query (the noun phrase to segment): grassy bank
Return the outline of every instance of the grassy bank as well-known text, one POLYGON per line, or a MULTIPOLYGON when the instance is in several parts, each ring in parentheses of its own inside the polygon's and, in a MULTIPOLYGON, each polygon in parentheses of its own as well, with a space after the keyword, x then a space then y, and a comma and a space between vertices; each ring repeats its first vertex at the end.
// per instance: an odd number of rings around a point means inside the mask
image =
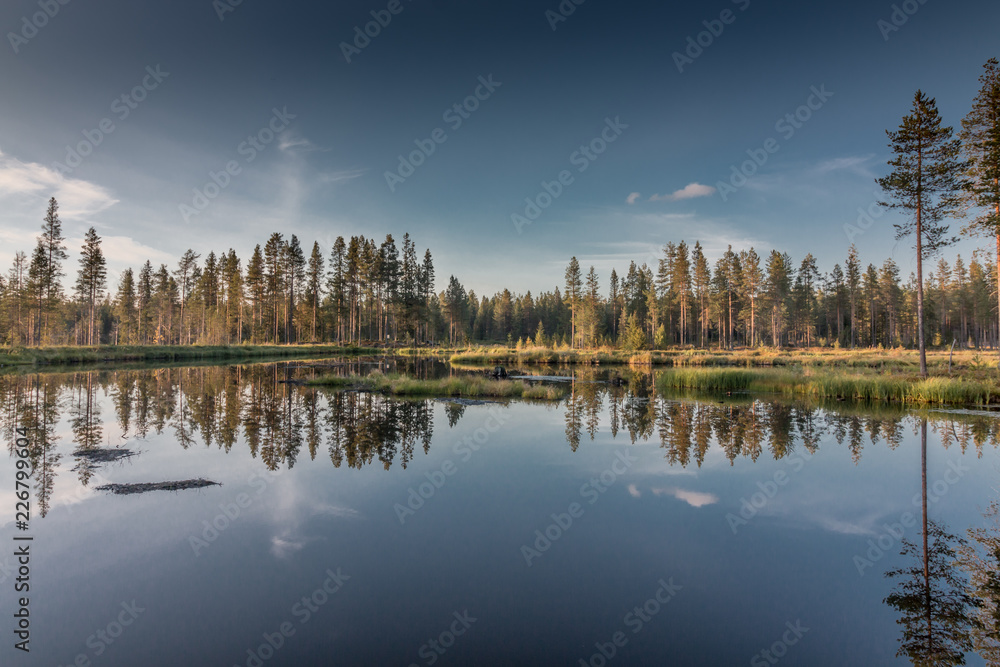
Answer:
MULTIPOLYGON (((627 351, 608 347, 584 350, 564 348, 481 346, 463 348, 435 347, 374 347, 323 345, 253 345, 211 346, 191 345, 187 346, 121 346, 20 348, 0 347, 0 366, 155 361, 173 362, 370 354, 375 355, 440 359, 455 364, 478 365, 575 365, 694 368, 704 367, 713 368, 740 367, 745 368, 842 369, 849 372, 871 370, 915 373, 918 368, 917 350, 903 349, 841 349, 827 348, 789 349, 759 348, 740 350, 673 349, 644 351, 627 351)), ((956 350, 953 357, 952 373, 966 377, 990 378, 997 373, 997 355, 991 351, 956 350)), ((927 354, 928 366, 932 375, 945 373, 948 368, 949 350, 929 350, 927 354)))
POLYGON ((68 364, 122 361, 160 361, 235 360, 276 357, 328 356, 346 354, 382 354, 382 350, 374 348, 351 347, 332 345, 256 345, 212 346, 191 345, 187 346, 117 346, 17 348, 0 348, 0 365, 27 365, 68 364))
POLYGON ((401 396, 415 396, 515 398, 554 400, 562 398, 565 394, 564 388, 552 386, 531 385, 523 381, 495 380, 477 376, 457 376, 427 380, 418 379, 396 374, 384 374, 376 371, 366 376, 354 375, 342 377, 334 376, 326 376, 307 381, 309 385, 356 389, 381 392, 401 396))
POLYGON ((791 396, 802 395, 826 398, 909 404, 986 405, 1000 402, 1000 386, 996 382, 959 378, 936 377, 925 379, 913 375, 853 374, 780 370, 774 371, 757 369, 715 368, 711 369, 668 369, 658 374, 656 381, 660 388, 686 388, 717 392, 743 391, 778 393, 791 396))
MULTIPOLYGON (((674 367, 801 367, 915 371, 920 367, 917 350, 901 349, 847 349, 825 348, 791 349, 760 348, 733 350, 677 349, 639 351, 639 352, 606 348, 583 350, 530 347, 515 348, 486 346, 452 350, 448 357, 452 363, 481 364, 534 364, 663 366, 674 367)), ((956 350, 953 356, 953 371, 985 371, 997 368, 997 354, 992 351, 956 350)), ((928 366, 933 371, 944 371, 948 368, 949 350, 944 349, 927 351, 928 366)), ((444 350, 438 349, 435 356, 440 356, 444 350)))

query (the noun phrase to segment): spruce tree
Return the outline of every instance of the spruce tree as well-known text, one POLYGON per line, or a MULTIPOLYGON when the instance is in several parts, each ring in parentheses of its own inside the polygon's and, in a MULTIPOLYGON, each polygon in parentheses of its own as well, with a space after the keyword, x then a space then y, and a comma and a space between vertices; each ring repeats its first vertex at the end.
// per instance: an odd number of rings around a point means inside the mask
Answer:
POLYGON ((693 285, 695 297, 698 301, 699 305, 700 339, 698 344, 702 347, 706 346, 709 323, 708 297, 712 279, 711 270, 699 241, 696 241, 692 252, 693 268, 693 285))
POLYGON ((186 325, 186 309, 188 297, 192 287, 194 270, 197 268, 197 259, 201 256, 189 248, 182 256, 178 263, 178 268, 174 272, 174 276, 179 279, 178 285, 180 292, 180 337, 178 342, 190 342, 190 337, 186 325))
POLYGON ((345 287, 346 257, 346 245, 342 236, 338 236, 332 247, 327 278, 327 293, 329 293, 333 324, 336 330, 338 343, 343 341, 343 316, 346 308, 345 287))
POLYGON ((763 280, 763 276, 760 266, 760 259, 752 246, 748 251, 741 252, 740 261, 742 269, 740 277, 740 283, 743 293, 749 301, 750 314, 749 339, 748 344, 751 348, 756 345, 756 304, 763 280))
POLYGON ((38 320, 35 344, 39 344, 51 333, 50 325, 51 315, 59 307, 63 294, 60 280, 64 275, 62 268, 62 261, 68 258, 60 220, 58 213, 58 203, 53 196, 49 201, 46 215, 43 219, 42 234, 38 240, 38 246, 32 260, 32 265, 34 269, 38 300, 38 320))
MULTIPOLYGON (((618 303, 620 298, 619 281, 616 271, 612 269, 610 280, 609 295, 609 302, 611 306, 612 336, 613 341, 617 342, 618 318, 618 303)), ((541 327, 541 319, 539 323, 541 327)))
POLYGON ((431 252, 429 248, 425 250, 421 273, 421 319, 423 323, 425 331, 424 338, 428 338, 427 332, 429 328, 430 301, 434 293, 435 274, 431 252))
POLYGON ((88 326, 86 339, 88 345, 95 345, 94 336, 95 315, 98 301, 102 298, 106 284, 107 271, 105 258, 101 249, 101 240, 94 227, 90 227, 84 236, 84 243, 79 262, 80 266, 76 284, 77 295, 87 308, 88 320, 88 326))
POLYGON ((118 293, 115 300, 115 314, 118 321, 118 333, 115 340, 115 344, 131 344, 136 342, 137 331, 136 310, 136 293, 133 269, 129 268, 123 272, 118 287, 118 293))
POLYGON ((251 304, 250 336, 253 343, 258 343, 261 339, 263 316, 263 308, 266 296, 266 286, 264 262, 261 246, 257 243, 249 262, 246 277, 246 284, 251 304))
POLYGON ((846 264, 846 286, 849 300, 851 329, 851 348, 855 347, 857 343, 857 301, 860 293, 861 279, 861 268, 856 247, 853 243, 850 247, 846 264))
POLYGON ((311 312, 311 338, 313 342, 317 342, 317 326, 319 306, 321 299, 321 279, 324 269, 324 259, 318 242, 314 242, 309 259, 307 273, 308 284, 307 289, 307 302, 311 312))
POLYGON ((150 332, 152 315, 151 311, 153 296, 153 271, 151 263, 148 259, 140 270, 138 281, 137 294, 138 326, 138 343, 143 344, 149 344, 151 339, 150 332))
POLYGON ((571 347, 575 347, 576 337, 576 324, 582 286, 582 280, 580 266, 576 257, 574 255, 571 259, 565 273, 565 298, 569 305, 571 313, 571 347))
POLYGON ((226 332, 227 342, 231 342, 233 333, 235 330, 237 344, 241 344, 243 340, 243 326, 244 284, 240 261, 234 249, 230 249, 224 260, 224 278, 226 286, 226 332))

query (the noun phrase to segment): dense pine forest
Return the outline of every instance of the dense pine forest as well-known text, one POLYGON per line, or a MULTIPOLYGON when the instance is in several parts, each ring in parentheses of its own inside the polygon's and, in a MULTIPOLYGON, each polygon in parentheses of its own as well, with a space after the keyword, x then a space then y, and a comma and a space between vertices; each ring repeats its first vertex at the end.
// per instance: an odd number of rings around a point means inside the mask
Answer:
MULTIPOLYGON (((569 260, 561 289, 538 293, 478 295, 452 276, 438 292, 430 249, 420 255, 408 234, 399 248, 391 234, 380 243, 363 237, 337 238, 331 249, 312 243, 307 254, 297 237, 274 233, 245 260, 230 250, 201 254, 188 249, 174 266, 145 264, 124 271, 116 285, 109 285, 100 237, 90 228, 76 260, 71 290, 63 286, 72 263, 61 229, 57 201, 51 200, 33 255, 18 254, 0 286, 0 340, 9 345, 49 345, 139 344, 148 345, 391 341, 395 344, 492 342, 581 347, 615 346, 634 350, 672 346, 912 346, 916 335, 916 287, 914 274, 904 278, 894 260, 863 266, 854 247, 825 274, 810 254, 798 261, 775 249, 762 257, 756 249, 728 250, 712 264, 699 243, 667 243, 656 266, 630 264, 624 272, 601 277, 592 266, 585 273, 575 258, 569 260)), ((987 254, 938 260, 924 281, 928 343, 978 347, 997 345, 996 265, 987 254)))
POLYGON ((292 344, 310 342, 462 345, 473 342, 580 347, 614 346, 632 350, 678 346, 718 347, 919 346, 999 347, 997 261, 1000 257, 1000 64, 993 58, 985 64, 979 92, 958 133, 943 123, 935 101, 919 90, 897 130, 886 132, 892 157, 888 175, 876 179, 884 194, 883 208, 900 210, 904 221, 895 225, 897 239, 913 242, 915 272, 905 275, 894 259, 864 266, 853 244, 842 261, 822 272, 811 253, 798 260, 779 250, 729 249, 712 263, 699 242, 669 241, 654 266, 634 264, 604 276, 570 258, 560 287, 538 293, 478 295, 451 275, 443 286, 437 283, 430 249, 421 254, 407 233, 399 247, 394 238, 338 237, 332 247, 303 246, 295 235, 275 233, 243 259, 233 251, 186 251, 173 266, 144 264, 125 270, 115 285, 109 285, 101 237, 90 227, 77 258, 70 258, 55 198, 50 199, 33 253, 18 252, 6 277, 0 277, 0 342, 13 346, 76 345, 292 344), (941 251, 957 240, 949 226, 964 216, 963 233, 996 241, 996 253, 975 251, 972 257, 947 259, 941 251))

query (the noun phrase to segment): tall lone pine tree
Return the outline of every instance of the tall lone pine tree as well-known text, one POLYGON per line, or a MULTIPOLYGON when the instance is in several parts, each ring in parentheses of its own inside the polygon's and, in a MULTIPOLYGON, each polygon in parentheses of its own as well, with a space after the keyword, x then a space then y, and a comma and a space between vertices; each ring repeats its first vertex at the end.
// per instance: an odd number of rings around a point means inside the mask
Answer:
POLYGON ((960 141, 953 138, 953 127, 943 125, 935 100, 918 90, 915 95, 911 113, 904 116, 897 132, 886 130, 890 147, 895 157, 887 163, 894 169, 888 176, 876 179, 889 200, 879 203, 884 207, 903 210, 909 217, 908 221, 895 225, 897 240, 914 234, 917 263, 917 317, 918 341, 921 376, 927 377, 924 323, 923 259, 932 256, 942 248, 955 242, 955 238, 947 236, 949 227, 943 220, 959 208, 958 192, 964 187, 963 172, 966 166, 960 157, 960 141))

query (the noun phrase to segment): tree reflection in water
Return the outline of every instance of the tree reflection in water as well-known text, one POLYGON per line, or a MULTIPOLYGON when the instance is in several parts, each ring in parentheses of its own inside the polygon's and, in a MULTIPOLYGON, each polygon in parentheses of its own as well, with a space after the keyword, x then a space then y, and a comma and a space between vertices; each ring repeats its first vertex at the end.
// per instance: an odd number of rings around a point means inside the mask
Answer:
MULTIPOLYGON (((903 629, 900 652, 917 664, 962 664, 964 652, 974 648, 992 664, 1000 664, 1000 503, 994 502, 986 512, 987 525, 970 530, 968 542, 950 534, 943 524, 926 516, 928 428, 946 448, 972 449, 981 457, 985 447, 997 447, 1000 423, 993 414, 962 410, 911 412, 898 407, 740 395, 658 394, 651 374, 635 370, 625 371, 623 386, 607 382, 608 375, 598 369, 574 369, 561 405, 568 447, 575 452, 585 438, 593 442, 605 426, 612 438, 627 437, 629 442, 658 441, 670 466, 701 467, 714 444, 733 466, 738 457, 755 461, 764 456, 779 461, 801 447, 814 454, 827 435, 859 463, 867 446, 899 447, 907 428, 919 429, 921 440, 921 474, 924 502, 921 545, 903 539, 902 555, 913 562, 885 573, 897 586, 884 601, 899 612, 903 629)), ((309 388, 296 381, 333 368, 346 374, 368 371, 361 361, 325 362, 323 369, 304 363, 105 370, 0 376, 0 427, 13 455, 14 428, 28 428, 36 505, 41 516, 47 515, 61 461, 57 425, 64 420, 72 431, 74 451, 99 449, 166 432, 183 448, 215 447, 228 452, 243 445, 269 469, 292 468, 303 454, 313 460, 324 453, 336 467, 408 466, 418 445, 428 453, 433 435, 434 400, 400 400, 379 394, 309 388)), ((402 369, 422 378, 460 371, 409 360, 402 369)), ((450 429, 466 415, 466 405, 448 400, 442 407, 450 429)), ((76 456, 72 469, 83 486, 89 485, 93 469, 76 456)))
POLYGON ((921 438, 922 546, 903 536, 901 554, 910 561, 908 565, 890 570, 884 575, 898 583, 884 601, 899 612, 898 624, 903 628, 897 657, 907 656, 914 665, 965 665, 964 653, 973 648, 970 634, 972 626, 979 624, 973 612, 978 603, 967 591, 966 581, 961 571, 955 567, 956 549, 967 548, 966 541, 948 532, 945 525, 928 518, 927 475, 927 419, 921 419, 919 425, 921 438))
MULTIPOLYGON (((295 465, 303 450, 313 460, 324 447, 335 465, 359 468, 378 460, 386 470, 396 461, 405 468, 418 443, 428 452, 433 432, 433 400, 397 400, 380 394, 319 390, 296 383, 295 379, 321 372, 311 366, 296 363, 189 367, 0 376, 0 408, 8 443, 16 425, 27 426, 34 434, 31 453, 39 472, 36 480, 39 505, 46 508, 59 464, 55 426, 64 417, 70 424, 76 449, 93 449, 167 432, 183 448, 216 446, 228 452, 240 441, 271 470, 295 465), (101 406, 110 400, 118 433, 108 432, 101 406)), ((866 447, 884 443, 891 448, 897 447, 913 414, 900 408, 732 395, 714 396, 656 393, 650 373, 627 371, 625 387, 605 382, 607 375, 596 369, 575 370, 562 405, 567 445, 575 452, 584 437, 594 441, 607 417, 612 438, 624 431, 631 443, 658 439, 668 463, 682 467, 702 465, 713 441, 733 464, 738 457, 756 461, 762 455, 778 460, 802 447, 814 454, 822 436, 828 433, 839 446, 846 446, 856 463, 866 447)), ((981 455, 984 446, 996 446, 1000 430, 996 418, 971 411, 939 412, 921 417, 947 447, 974 448, 981 455)), ((449 401, 443 407, 450 428, 464 417, 466 406, 449 401)), ((85 486, 92 471, 78 463, 74 468, 85 486)), ((353 363, 334 366, 348 373, 364 370, 353 363)), ((424 368, 417 375, 430 376, 441 371, 424 368)))

